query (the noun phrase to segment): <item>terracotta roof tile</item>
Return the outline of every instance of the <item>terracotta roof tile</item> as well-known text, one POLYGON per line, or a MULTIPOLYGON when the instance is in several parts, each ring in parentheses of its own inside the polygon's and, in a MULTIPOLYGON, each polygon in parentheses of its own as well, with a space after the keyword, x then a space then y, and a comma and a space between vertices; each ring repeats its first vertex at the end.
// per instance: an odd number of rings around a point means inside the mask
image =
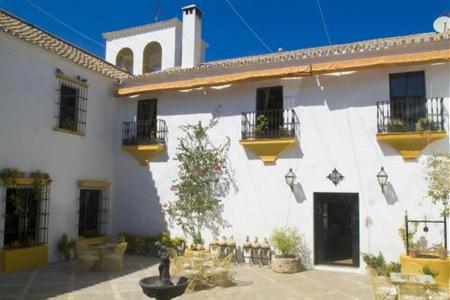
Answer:
POLYGON ((273 53, 271 54, 251 56, 222 60, 207 62, 196 67, 183 69, 179 67, 168 69, 161 71, 129 77, 127 81, 150 79, 160 80, 172 78, 180 74, 197 73, 216 70, 229 69, 239 67, 285 62, 293 62, 311 58, 331 57, 358 52, 375 51, 412 44, 419 44, 443 40, 448 40, 450 43, 450 32, 440 33, 433 33, 426 33, 403 36, 369 40, 345 44, 320 47, 273 53))
POLYGON ((57 55, 65 58, 73 62, 89 69, 100 73, 105 76, 118 81, 132 76, 121 70, 115 66, 57 37, 40 29, 35 26, 12 15, 0 9, 0 32, 4 32, 9 34, 29 43, 37 46, 57 55))

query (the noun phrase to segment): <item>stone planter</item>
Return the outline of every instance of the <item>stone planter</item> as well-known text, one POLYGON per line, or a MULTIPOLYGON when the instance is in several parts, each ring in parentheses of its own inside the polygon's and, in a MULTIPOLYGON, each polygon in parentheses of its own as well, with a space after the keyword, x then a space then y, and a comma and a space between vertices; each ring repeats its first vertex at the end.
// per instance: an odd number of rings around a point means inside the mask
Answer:
POLYGON ((272 258, 271 267, 274 272, 281 273, 295 273, 300 271, 300 264, 301 260, 297 257, 293 258, 281 258, 273 256, 272 258))

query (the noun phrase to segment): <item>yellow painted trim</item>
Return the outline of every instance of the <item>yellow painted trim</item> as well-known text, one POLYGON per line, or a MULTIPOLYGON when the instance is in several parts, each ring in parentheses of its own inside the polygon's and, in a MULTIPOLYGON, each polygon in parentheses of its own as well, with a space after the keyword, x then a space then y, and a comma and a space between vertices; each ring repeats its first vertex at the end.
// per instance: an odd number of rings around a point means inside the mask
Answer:
POLYGON ((153 145, 138 145, 126 146, 122 146, 122 149, 133 157, 143 166, 144 166, 148 165, 151 160, 161 152, 164 150, 165 146, 164 144, 157 144, 153 145))
POLYGON ((438 282, 448 285, 450 278, 450 258, 443 260, 437 258, 415 258, 408 256, 405 254, 401 254, 400 257, 401 268, 401 272, 407 274, 421 274, 423 267, 428 266, 434 271, 437 271, 438 273, 435 279, 438 282))
POLYGON ((36 246, 24 248, 11 249, 7 249, 0 251, 0 261, 1 271, 7 272, 12 271, 16 271, 25 269, 34 268, 48 263, 48 245, 42 245, 40 246, 36 246))
POLYGON ((54 131, 60 132, 63 133, 70 134, 83 137, 86 135, 80 133, 76 131, 74 131, 63 129, 58 127, 54 127, 54 131))
POLYGON ((287 147, 296 144, 296 138, 279 138, 277 139, 266 139, 244 140, 240 140, 240 144, 257 155, 262 160, 264 164, 275 163, 280 153, 287 147))
MULTIPOLYGON (((13 182, 18 185, 32 185, 35 179, 34 178, 30 178, 26 177, 28 178, 12 178, 13 182)), ((51 182, 51 180, 47 179, 41 179, 42 184, 47 185, 49 185, 51 182)))
POLYGON ((104 181, 86 180, 80 180, 78 181, 77 182, 77 186, 81 188, 109 188, 111 184, 111 183, 104 181))
POLYGON ((381 133, 377 134, 377 140, 384 143, 388 144, 399 151, 401 156, 405 159, 414 159, 418 157, 423 149, 429 144, 439 139, 445 138, 447 135, 447 133, 443 131, 439 131, 435 132, 425 131, 427 132, 399 132, 381 133))

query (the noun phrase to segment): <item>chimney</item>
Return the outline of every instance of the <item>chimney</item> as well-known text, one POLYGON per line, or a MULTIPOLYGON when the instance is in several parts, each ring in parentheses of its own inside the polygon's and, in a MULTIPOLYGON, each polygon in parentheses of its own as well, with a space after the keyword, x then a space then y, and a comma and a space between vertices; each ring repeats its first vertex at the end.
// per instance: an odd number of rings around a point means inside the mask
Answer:
POLYGON ((183 12, 182 39, 182 68, 189 68, 194 67, 201 63, 203 58, 203 48, 201 35, 202 27, 202 13, 196 5, 190 5, 182 8, 183 12))

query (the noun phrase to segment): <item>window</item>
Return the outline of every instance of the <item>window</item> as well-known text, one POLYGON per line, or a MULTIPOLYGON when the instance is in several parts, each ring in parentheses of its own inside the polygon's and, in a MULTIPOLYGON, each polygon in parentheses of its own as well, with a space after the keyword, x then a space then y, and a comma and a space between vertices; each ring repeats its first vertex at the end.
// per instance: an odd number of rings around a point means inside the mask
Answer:
POLYGON ((48 185, 43 185, 38 188, 32 184, 28 185, 9 185, 4 188, 5 195, 5 199, 3 208, 5 213, 2 215, 4 219, 3 242, 4 248, 11 248, 24 247, 47 243, 48 210, 49 190, 48 185))
POLYGON ((159 71, 161 70, 162 62, 162 49, 160 44, 156 42, 151 42, 145 47, 143 55, 143 64, 142 73, 148 73, 152 72, 159 71))
POLYGON ((116 61, 116 66, 125 71, 131 74, 133 73, 133 53, 130 48, 125 48, 120 50, 117 56, 116 61))
POLYGON ((283 90, 282 86, 278 86, 274 87, 258 88, 257 90, 256 117, 256 132, 260 137, 269 136, 277 136, 284 124, 283 119, 283 90))
POLYGON ((421 118, 425 117, 427 112, 426 103, 425 74, 422 70, 417 72, 413 72, 390 74, 390 99, 391 117, 394 118, 401 119, 407 122, 414 122, 421 118))
POLYGON ((56 123, 56 129, 62 131, 83 135, 85 134, 86 120, 87 92, 87 85, 85 82, 75 79, 66 76, 58 73, 57 77, 59 77, 59 100, 57 110, 56 123))
POLYGON ((86 237, 91 237, 106 234, 108 229, 109 211, 109 197, 108 188, 98 187, 80 188, 79 208, 79 212, 78 235, 86 237))
POLYGON ((157 115, 157 99, 149 99, 147 100, 142 100, 138 101, 137 116, 137 122, 136 126, 137 132, 137 137, 138 143, 143 144, 147 144, 151 143, 156 139, 157 129, 157 121, 156 123, 157 115))
POLYGON ((259 88, 257 90, 257 100, 256 109, 257 111, 278 110, 283 110, 283 86, 277 86, 273 87, 259 88))

